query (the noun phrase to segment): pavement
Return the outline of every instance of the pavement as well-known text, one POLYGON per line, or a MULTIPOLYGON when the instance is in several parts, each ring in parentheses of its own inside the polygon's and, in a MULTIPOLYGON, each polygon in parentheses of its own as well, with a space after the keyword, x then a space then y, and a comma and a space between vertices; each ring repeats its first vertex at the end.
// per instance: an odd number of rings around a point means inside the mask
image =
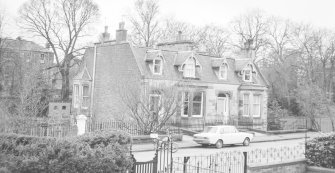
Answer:
MULTIPOLYGON (((255 133, 255 135, 251 143, 271 142, 276 141, 292 140, 299 139, 304 139, 305 137, 310 138, 318 137, 319 136, 323 136, 324 134, 316 132, 309 132, 305 133, 292 133, 275 135, 271 135, 259 133, 255 133)), ((183 135, 183 139, 184 140, 175 142, 178 144, 179 148, 190 148, 199 147, 200 145, 194 142, 192 136, 183 135)), ((145 144, 134 144, 132 147, 132 151, 135 152, 153 151, 155 146, 151 143, 147 143, 145 144)))

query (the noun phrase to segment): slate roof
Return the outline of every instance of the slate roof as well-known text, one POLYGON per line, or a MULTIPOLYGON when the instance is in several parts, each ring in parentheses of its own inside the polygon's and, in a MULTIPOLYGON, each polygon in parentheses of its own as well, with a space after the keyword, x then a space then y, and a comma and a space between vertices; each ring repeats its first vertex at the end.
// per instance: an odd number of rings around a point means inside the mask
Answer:
MULTIPOLYGON (((161 50, 162 55, 164 56, 165 60, 163 64, 163 70, 162 75, 154 75, 151 71, 148 62, 146 62, 146 56, 147 48, 139 47, 132 47, 132 50, 137 63, 139 64, 140 71, 142 71, 144 76, 148 78, 159 79, 165 79, 172 80, 183 79, 183 74, 179 71, 177 66, 183 64, 187 58, 193 54, 189 51, 179 51, 161 50)), ((243 82, 241 76, 240 78, 236 72, 235 65, 235 60, 231 58, 225 58, 227 59, 220 58, 218 62, 222 62, 226 61, 228 65, 228 80, 220 80, 215 73, 213 66, 213 59, 219 59, 219 58, 214 58, 210 56, 195 53, 194 55, 201 67, 202 68, 196 68, 196 77, 195 81, 201 82, 218 83, 222 83, 239 84, 243 82)), ((154 55, 150 54, 151 57, 155 57, 154 55)), ((255 79, 254 79, 254 81, 260 81, 255 79)), ((250 60, 247 61, 250 63, 250 60)))
MULTIPOLYGON (((194 82, 201 83, 205 83, 230 84, 239 85, 246 82, 243 81, 239 71, 241 71, 247 64, 252 63, 250 59, 221 58, 220 58, 189 51, 182 51, 164 50, 141 47, 135 47, 130 45, 122 47, 122 51, 116 51, 117 53, 125 55, 117 55, 120 56, 128 56, 129 53, 132 53, 133 58, 136 63, 142 77, 146 79, 173 80, 190 80, 194 82), (178 66, 182 65, 188 57, 192 55, 192 52, 199 64, 196 69, 196 78, 192 79, 185 79, 183 76, 183 72, 179 71, 178 66), (150 68, 152 64, 152 60, 156 58, 159 53, 164 59, 163 64, 162 74, 160 75, 153 74, 150 68), (218 70, 217 66, 224 62, 228 63, 228 80, 223 80, 219 79, 217 75, 218 70), (124 48, 127 47, 127 50, 124 48)), ((258 85, 265 86, 267 85, 266 81, 260 73, 259 70, 255 68, 259 73, 253 76, 253 84, 258 85)), ((113 47, 117 45, 106 45, 106 48, 99 50, 99 59, 104 58, 108 58, 114 57, 107 52, 109 46, 113 47)), ((133 76, 124 76, 124 78, 128 78, 133 76)), ((128 42, 123 44, 129 44, 128 42)))

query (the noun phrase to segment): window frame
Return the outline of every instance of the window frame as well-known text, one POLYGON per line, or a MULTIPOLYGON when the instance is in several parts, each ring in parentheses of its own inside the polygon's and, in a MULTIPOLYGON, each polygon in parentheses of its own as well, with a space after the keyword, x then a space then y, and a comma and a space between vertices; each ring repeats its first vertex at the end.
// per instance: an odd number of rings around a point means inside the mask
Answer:
POLYGON ((228 65, 225 63, 223 63, 219 68, 219 75, 218 73, 219 79, 223 80, 227 80, 228 76, 228 65), (222 76, 222 71, 225 71, 225 76, 222 76))
POLYGON ((262 99, 261 95, 257 94, 258 95, 253 95, 253 101, 252 105, 253 105, 252 113, 253 117, 257 117, 255 118, 261 117, 261 97, 262 99), (255 114, 255 109, 256 111, 255 107, 257 104, 258 114, 255 114), (256 103, 256 99, 254 98, 258 98, 258 101, 260 102, 256 103))
POLYGON ((73 99, 74 97, 73 102, 73 106, 74 108, 78 108, 79 106, 79 84, 74 84, 73 87, 73 91, 74 95, 73 99))
POLYGON ((203 117, 203 104, 204 100, 203 99, 203 92, 201 91, 196 91, 192 93, 192 105, 191 116, 194 117, 203 117), (198 115, 193 115, 194 105, 194 103, 198 103, 200 102, 198 101, 195 102, 194 99, 195 93, 201 93, 200 109, 200 114, 198 115))
POLYGON ((190 93, 192 93, 188 91, 184 91, 183 93, 182 91, 182 103, 181 116, 183 117, 187 117, 189 116, 190 108, 190 93), (187 114, 184 114, 185 104, 185 102, 187 102, 187 108, 188 106, 187 114), (185 98, 185 96, 187 92, 187 99, 188 97, 187 101, 185 101, 186 96, 185 98))
POLYGON ((195 78, 196 68, 196 59, 193 57, 189 57, 185 62, 183 65, 183 76, 186 78, 195 78), (187 70, 184 69, 187 67, 193 67, 191 68, 187 68, 187 70), (192 61, 192 64, 189 62, 192 61))
POLYGON ((252 66, 249 64, 246 69, 243 70, 243 81, 248 82, 252 82, 252 66), (249 80, 246 80, 247 73, 246 75, 247 70, 249 72, 248 77, 249 75, 249 80))
POLYGON ((249 116, 250 116, 250 94, 246 93, 244 93, 243 96, 243 106, 242 104, 243 112, 243 116, 246 116, 244 117, 249 116), (245 105, 248 105, 247 109, 248 111, 246 115, 245 111, 245 105), (247 99, 248 97, 248 103, 245 102, 246 95, 247 97, 248 95, 247 99))
POLYGON ((45 54, 41 53, 43 54, 40 54, 40 62, 41 64, 45 64, 45 54))
POLYGON ((157 106, 158 109, 161 101, 161 95, 159 94, 149 94, 149 111, 151 112, 155 112, 158 110, 152 110, 151 107, 151 98, 154 97, 158 97, 158 101, 157 106))
POLYGON ((81 107, 84 109, 88 109, 89 105, 90 93, 90 88, 88 84, 82 84, 82 100, 81 107), (84 96, 84 87, 87 87, 88 89, 88 91, 87 96, 84 96), (88 105, 84 105, 85 99, 88 99, 88 105))
POLYGON ((162 74, 163 66, 163 61, 160 57, 159 59, 154 59, 153 62, 152 70, 153 74, 157 75, 161 75, 162 74), (159 72, 155 72, 155 67, 158 66, 159 66, 159 72), (156 61, 160 61, 160 63, 158 64, 156 64, 156 61))

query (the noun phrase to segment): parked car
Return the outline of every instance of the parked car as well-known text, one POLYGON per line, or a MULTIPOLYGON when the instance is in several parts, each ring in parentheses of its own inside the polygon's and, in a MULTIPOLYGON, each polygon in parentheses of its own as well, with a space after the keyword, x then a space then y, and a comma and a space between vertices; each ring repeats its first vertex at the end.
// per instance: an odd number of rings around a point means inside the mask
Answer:
POLYGON ((239 132, 235 126, 221 125, 223 126, 206 126, 203 132, 198 134, 195 134, 193 139, 196 143, 201 144, 204 146, 211 145, 215 145, 217 149, 218 148, 222 148, 224 143, 225 144, 243 144, 244 146, 248 146, 253 138, 254 136, 253 134, 244 132, 239 132))

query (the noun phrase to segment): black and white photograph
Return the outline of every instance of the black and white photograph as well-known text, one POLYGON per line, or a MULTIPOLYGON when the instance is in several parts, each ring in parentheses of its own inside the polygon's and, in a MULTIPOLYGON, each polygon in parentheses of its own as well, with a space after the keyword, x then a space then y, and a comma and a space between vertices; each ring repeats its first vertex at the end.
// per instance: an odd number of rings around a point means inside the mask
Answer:
POLYGON ((0 0, 0 173, 335 173, 335 1, 331 0, 0 0))

